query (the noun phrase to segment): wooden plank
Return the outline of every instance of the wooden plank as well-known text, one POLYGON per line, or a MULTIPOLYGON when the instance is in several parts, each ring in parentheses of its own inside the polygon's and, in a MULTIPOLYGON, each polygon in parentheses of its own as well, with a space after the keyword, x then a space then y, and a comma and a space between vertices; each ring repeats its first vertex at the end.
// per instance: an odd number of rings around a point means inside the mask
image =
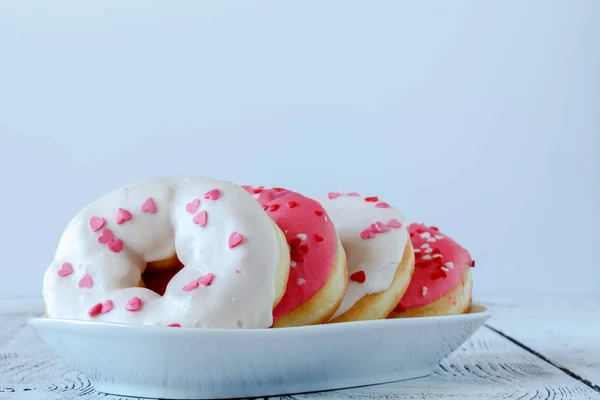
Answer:
POLYGON ((26 323, 29 317, 39 316, 43 314, 43 307, 39 299, 0 300, 0 399, 38 399, 59 400, 82 399, 86 400, 99 399, 112 400, 133 398, 106 395, 95 391, 87 377, 72 368, 65 362, 57 358, 53 352, 26 323))
POLYGON ((289 396, 296 399, 324 399, 333 400, 362 399, 371 400, 460 398, 477 399, 502 398, 509 399, 600 399, 600 394, 533 355, 484 327, 474 337, 446 360, 442 362, 436 372, 431 376, 415 380, 338 391, 289 396))
POLYGON ((506 296, 502 299, 498 299, 487 302, 493 309, 493 316, 488 322, 489 326, 536 353, 554 365, 579 378, 595 389, 600 392, 600 296, 570 297, 561 298, 556 296, 515 298, 506 296))
MULTIPOLYGON (((504 398, 511 399, 600 399, 600 394, 506 339, 487 328, 482 328, 476 335, 441 364, 434 374, 425 378, 388 384, 337 391, 280 397, 272 400, 327 398, 332 399, 367 399, 371 400, 463 398, 472 399, 504 398)), ((39 303, 33 309, 25 305, 8 307, 6 302, 0 302, 0 399, 104 399, 109 400, 133 398, 106 395, 96 392, 87 378, 56 357, 50 348, 42 342, 26 323, 27 317, 41 315, 39 303)))

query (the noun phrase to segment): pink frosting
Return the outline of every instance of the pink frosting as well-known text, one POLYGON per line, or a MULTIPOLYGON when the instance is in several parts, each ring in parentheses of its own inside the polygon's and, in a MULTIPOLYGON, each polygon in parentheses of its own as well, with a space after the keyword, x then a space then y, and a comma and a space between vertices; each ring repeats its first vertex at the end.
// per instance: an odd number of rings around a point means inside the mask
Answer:
POLYGON ((253 195, 283 232, 290 246, 291 266, 286 291, 282 299, 273 312, 274 322, 280 318, 305 303, 325 285, 330 276, 335 259, 337 240, 335 228, 322 206, 316 201, 291 191, 279 188, 267 189, 263 187, 254 187, 244 186, 246 190, 253 195))
POLYGON ((430 303, 440 298, 460 283, 462 272, 473 264, 469 252, 449 237, 440 232, 436 227, 429 227, 420 223, 413 223, 407 226, 415 253, 415 268, 408 288, 394 312, 402 312, 407 309, 420 307, 430 303))

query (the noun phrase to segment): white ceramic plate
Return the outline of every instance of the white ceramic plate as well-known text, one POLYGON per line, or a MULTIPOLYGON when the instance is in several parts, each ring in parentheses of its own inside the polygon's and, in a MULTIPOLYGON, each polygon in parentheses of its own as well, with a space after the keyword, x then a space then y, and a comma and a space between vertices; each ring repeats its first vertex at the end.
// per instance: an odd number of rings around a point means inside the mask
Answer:
POLYGON ((289 328, 250 330, 235 330, 172 328, 39 318, 31 318, 29 322, 43 339, 63 358, 89 377, 98 391, 112 394, 156 398, 179 399, 207 399, 267 396, 346 388, 394 381, 425 376, 433 372, 439 362, 466 341, 490 316, 490 312, 480 305, 475 305, 469 315, 367 321, 289 328))

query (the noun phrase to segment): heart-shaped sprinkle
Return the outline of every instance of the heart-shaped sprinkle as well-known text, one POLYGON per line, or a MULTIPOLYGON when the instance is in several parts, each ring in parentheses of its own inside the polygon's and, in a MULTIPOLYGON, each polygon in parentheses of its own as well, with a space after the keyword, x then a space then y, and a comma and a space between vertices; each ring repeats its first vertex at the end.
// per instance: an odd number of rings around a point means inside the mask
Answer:
POLYGON ((308 253, 309 249, 309 246, 306 244, 304 244, 297 247, 297 249, 301 252, 305 254, 308 253))
POLYGON ((105 314, 111 311, 114 307, 112 300, 107 300, 102 306, 100 312, 101 314, 105 314))
POLYGON ((371 232, 376 233, 380 233, 385 232, 389 230, 389 227, 386 225, 380 222, 373 223, 370 227, 371 232))
POLYGON ((63 277, 67 276, 73 273, 73 268, 71 264, 69 263, 63 263, 61 267, 57 272, 57 275, 63 277))
POLYGON ((287 203, 287 207, 289 208, 293 208, 297 206, 299 204, 295 201, 290 201, 287 203))
POLYGON ((314 210, 314 214, 319 217, 323 216, 324 213, 322 211, 318 210, 314 210))
POLYGON ((277 210, 278 208, 279 210, 279 204, 272 204, 271 206, 270 204, 269 211, 273 212, 277 210))
POLYGON ((320 243, 324 241, 324 238, 321 236, 317 234, 315 234, 314 237, 315 241, 320 243))
POLYGON ((123 244, 123 243, 121 239, 113 239, 107 243, 107 247, 112 251, 116 253, 118 253, 122 250, 123 244))
POLYGON ((81 279, 78 284, 78 287, 81 288, 92 288, 93 284, 93 281, 90 275, 86 273, 81 279))
POLYGON ((89 309, 88 314, 91 317, 93 317, 101 312, 102 306, 102 304, 101 303, 97 303, 89 309))
POLYGON ((190 292, 195 289, 198 289, 199 286, 209 286, 215 278, 215 274, 211 273, 210 273, 192 281, 183 287, 182 290, 185 292, 190 292))
POLYGON ((117 210, 116 219, 116 223, 120 225, 121 224, 132 219, 132 214, 128 211, 124 209, 120 208, 117 210))
POLYGON ((126 303, 125 308, 127 310, 133 312, 137 311, 141 308, 142 302, 140 298, 136 296, 131 299, 126 303))
POLYGON ((333 199, 337 198, 341 196, 341 193, 330 192, 329 194, 328 192, 328 197, 329 199, 333 199))
POLYGON ((364 271, 361 270, 351 274, 350 279, 353 281, 360 283, 364 283, 366 279, 366 275, 364 271))
POLYGON ((378 201, 378 197, 374 196, 370 197, 366 197, 363 199, 367 202, 376 202, 378 201))
POLYGON ((243 235, 240 234, 236 232, 232 232, 228 240, 228 246, 231 248, 233 248, 242 243, 243 239, 243 235))
POLYGON ((148 198, 142 203, 141 207, 141 211, 145 213, 150 213, 152 214, 156 213, 157 209, 156 205, 153 199, 152 198, 148 198))
POLYGON ((193 200, 185 206, 186 211, 192 214, 196 213, 197 210, 200 204, 200 200, 199 199, 195 199, 193 200))
POLYGON ((407 309, 407 307, 400 303, 394 310, 394 312, 396 312, 401 313, 406 311, 407 309))
POLYGON ((374 238, 375 236, 375 234, 369 229, 365 229, 360 233, 360 237, 363 239, 367 239, 374 238))
POLYGON ((182 326, 178 323, 170 323, 172 324, 168 324, 165 326, 170 327, 180 327, 182 326))
POLYGON ((205 199, 216 200, 220 197, 220 190, 218 189, 214 189, 205 193, 204 197, 205 199))
POLYGON ((114 238, 114 236, 111 230, 107 228, 105 228, 101 233, 101 235, 97 238, 98 242, 102 244, 106 244, 113 240, 114 238))
POLYGON ((292 248, 295 247, 299 246, 302 242, 302 239, 298 238, 293 238, 289 240, 288 243, 292 248))
POLYGON ((431 279, 435 281, 436 280, 442 278, 446 278, 447 276, 446 272, 442 270, 443 271, 436 272, 432 274, 431 275, 431 279))
POLYGON ((269 206, 265 204, 264 206, 263 204, 263 209, 266 211, 269 207, 269 206))
POLYGON ((105 223, 105 219, 100 217, 92 216, 90 219, 89 224, 92 231, 95 232, 99 230, 103 227, 105 223))
POLYGON ((264 190, 261 188, 257 188, 253 190, 252 193, 254 194, 258 194, 262 192, 264 190))
POLYGON ((379 202, 375 204, 375 207, 380 208, 389 208, 389 204, 384 202, 379 202))
POLYGON ((347 196, 354 197, 360 197, 360 194, 356 192, 350 192, 352 193, 348 193, 347 196))
POLYGON ((396 219, 392 219, 387 223, 388 227, 395 228, 400 228, 402 227, 402 223, 396 219))
POLYGON ((291 254, 291 260, 297 263, 301 263, 305 261, 304 260, 303 255, 299 253, 294 253, 296 254, 291 254))
POLYGON ((193 221, 194 223, 200 225, 198 226, 204 227, 207 223, 207 211, 204 210, 200 212, 193 217, 193 221))
POLYGON ((200 284, 199 284, 198 280, 194 280, 184 286, 183 286, 182 290, 185 292, 189 292, 199 287, 200 284))
POLYGON ((210 273, 197 279, 199 285, 205 287, 205 286, 209 286, 212 282, 215 276, 213 273, 210 273))
POLYGON ((275 190, 273 191, 280 193, 285 191, 285 189, 284 188, 276 187, 272 189, 275 190))

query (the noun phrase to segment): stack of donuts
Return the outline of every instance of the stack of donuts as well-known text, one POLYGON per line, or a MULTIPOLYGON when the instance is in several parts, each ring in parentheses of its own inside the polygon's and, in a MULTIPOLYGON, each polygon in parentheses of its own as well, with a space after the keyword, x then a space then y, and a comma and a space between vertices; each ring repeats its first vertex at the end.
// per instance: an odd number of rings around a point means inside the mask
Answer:
POLYGON ((451 315, 470 312, 472 284, 470 268, 475 265, 468 251, 436 227, 408 221, 400 211, 377 197, 336 191, 314 199, 284 188, 257 186, 244 186, 205 177, 184 176, 143 180, 112 191, 88 205, 69 222, 59 242, 55 255, 44 276, 43 293, 47 317, 105 322, 191 328, 260 329, 392 318, 451 315))

